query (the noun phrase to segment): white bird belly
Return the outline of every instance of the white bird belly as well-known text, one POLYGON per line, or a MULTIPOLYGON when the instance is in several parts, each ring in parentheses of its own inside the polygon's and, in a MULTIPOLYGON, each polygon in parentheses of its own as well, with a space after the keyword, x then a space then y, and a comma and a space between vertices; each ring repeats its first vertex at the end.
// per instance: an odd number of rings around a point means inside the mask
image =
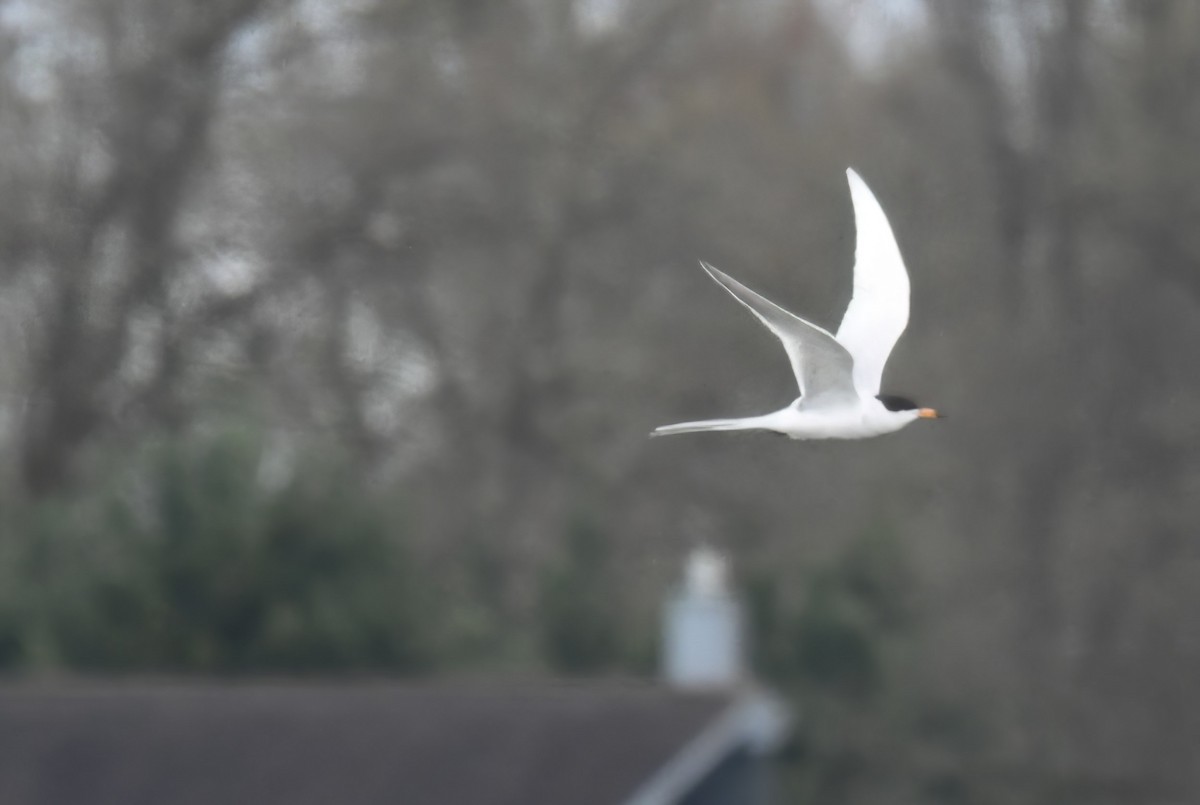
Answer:
POLYGON ((830 408, 806 409, 802 407, 790 406, 763 418, 770 422, 765 424, 768 428, 798 440, 829 439, 858 439, 874 437, 898 430, 908 423, 880 415, 865 406, 856 406, 844 408, 830 408))

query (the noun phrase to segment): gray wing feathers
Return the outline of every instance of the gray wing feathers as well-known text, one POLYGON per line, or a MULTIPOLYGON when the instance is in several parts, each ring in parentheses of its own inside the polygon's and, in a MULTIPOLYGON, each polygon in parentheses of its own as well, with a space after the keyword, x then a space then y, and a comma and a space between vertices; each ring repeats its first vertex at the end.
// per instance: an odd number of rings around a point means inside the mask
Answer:
POLYGON ((780 339, 789 358, 806 406, 819 405, 857 397, 853 382, 853 360, 849 352, 827 331, 794 315, 715 268, 701 261, 701 265, 708 274, 749 310, 773 333, 780 339))

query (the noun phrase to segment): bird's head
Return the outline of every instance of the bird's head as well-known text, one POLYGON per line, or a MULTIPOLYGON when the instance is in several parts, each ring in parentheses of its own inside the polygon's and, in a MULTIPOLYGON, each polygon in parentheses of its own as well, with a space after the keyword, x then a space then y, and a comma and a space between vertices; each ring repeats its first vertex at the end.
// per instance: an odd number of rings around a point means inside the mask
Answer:
POLYGON ((902 396, 882 394, 876 397, 886 409, 893 412, 904 412, 913 414, 913 418, 938 419, 946 416, 932 408, 922 407, 910 399, 902 396))

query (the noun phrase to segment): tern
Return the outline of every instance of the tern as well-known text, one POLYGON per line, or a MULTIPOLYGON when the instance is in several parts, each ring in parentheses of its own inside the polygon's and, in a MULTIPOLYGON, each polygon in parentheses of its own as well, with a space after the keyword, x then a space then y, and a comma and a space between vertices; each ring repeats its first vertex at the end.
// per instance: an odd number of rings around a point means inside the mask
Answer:
POLYGON ((868 186, 851 168, 846 170, 856 221, 856 252, 852 297, 836 335, 785 310, 702 260, 701 267, 738 301, 749 309, 783 344, 799 386, 800 396, 784 409, 758 416, 686 422, 658 427, 651 436, 704 431, 766 430, 796 439, 863 439, 894 432, 919 419, 942 418, 935 409, 922 407, 906 397, 879 393, 885 363, 908 322, 910 287, 907 272, 886 215, 868 186))

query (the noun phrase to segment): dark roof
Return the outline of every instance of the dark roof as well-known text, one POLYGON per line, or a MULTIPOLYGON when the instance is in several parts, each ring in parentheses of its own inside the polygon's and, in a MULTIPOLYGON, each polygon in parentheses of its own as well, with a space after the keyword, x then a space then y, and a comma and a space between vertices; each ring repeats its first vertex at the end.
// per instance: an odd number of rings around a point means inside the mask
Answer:
POLYGON ((355 686, 256 684, 200 685, 158 683, 138 684, 12 685, 0 688, 0 803, 167 805, 226 803, 471 805, 609 805, 623 801, 728 709, 735 697, 725 694, 685 694, 647 685, 605 684, 513 686, 368 684, 355 686))

